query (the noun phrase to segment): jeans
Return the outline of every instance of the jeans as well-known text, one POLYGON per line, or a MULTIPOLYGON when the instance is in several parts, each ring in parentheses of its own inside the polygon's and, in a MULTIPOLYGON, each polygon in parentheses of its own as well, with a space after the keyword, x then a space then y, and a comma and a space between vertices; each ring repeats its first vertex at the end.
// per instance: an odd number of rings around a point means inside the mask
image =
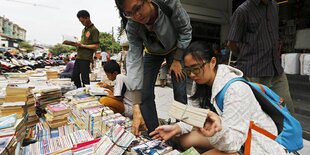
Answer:
POLYGON ((64 72, 60 73, 60 78, 72 78, 72 73, 70 72, 64 72))
POLYGON ((85 84, 90 84, 90 80, 89 76, 90 70, 90 62, 91 61, 87 60, 76 59, 74 65, 74 67, 72 75, 71 82, 72 80, 77 88, 78 88, 82 87, 81 83, 80 76, 81 75, 83 86, 85 86, 85 84))
MULTIPOLYGON (((154 89, 157 76, 162 63, 165 58, 166 58, 167 64, 169 69, 174 59, 174 52, 169 53, 169 54, 162 56, 157 55, 145 54, 144 59, 144 76, 143 80, 142 97, 142 102, 140 106, 140 109, 145 122, 149 133, 151 132, 159 126, 158 120, 157 109, 156 111, 155 98, 154 89)), ((182 81, 177 82, 176 77, 174 73, 171 73, 171 77, 173 86, 174 99, 182 103, 187 104, 186 82, 186 79, 182 81)))
POLYGON ((290 94, 288 82, 285 72, 281 74, 276 76, 258 77, 260 78, 252 77, 247 77, 249 81, 263 84, 264 85, 265 85, 271 89, 281 97, 284 99, 284 102, 286 105, 291 114, 294 114, 294 107, 292 99, 290 94))

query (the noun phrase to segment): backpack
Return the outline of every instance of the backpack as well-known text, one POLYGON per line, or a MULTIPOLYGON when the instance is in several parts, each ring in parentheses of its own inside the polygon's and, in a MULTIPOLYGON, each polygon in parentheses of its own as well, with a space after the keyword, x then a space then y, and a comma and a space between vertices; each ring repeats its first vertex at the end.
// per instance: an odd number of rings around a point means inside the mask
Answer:
MULTIPOLYGON (((165 4, 164 0, 151 0, 156 3, 166 16, 170 18, 172 15, 172 10, 169 6, 165 4)), ((128 19, 127 18, 123 16, 123 13, 120 13, 120 15, 122 19, 122 25, 125 29, 128 21, 128 19)))
POLYGON ((245 143, 245 155, 250 154, 251 136, 251 130, 255 130, 260 133, 276 141, 280 144, 284 146, 289 152, 294 152, 299 150, 303 148, 302 128, 298 120, 295 119, 289 112, 286 107, 282 107, 281 104, 283 101, 281 97, 280 97, 274 92, 266 86, 259 84, 247 81, 247 80, 241 77, 237 77, 230 80, 219 93, 215 97, 217 105, 222 112, 223 110, 223 106, 224 96, 226 91, 231 84, 236 81, 242 81, 249 85, 255 96, 263 111, 270 116, 275 123, 278 131, 278 135, 276 136, 265 130, 255 125, 253 121, 250 122, 250 125, 247 139, 245 143))

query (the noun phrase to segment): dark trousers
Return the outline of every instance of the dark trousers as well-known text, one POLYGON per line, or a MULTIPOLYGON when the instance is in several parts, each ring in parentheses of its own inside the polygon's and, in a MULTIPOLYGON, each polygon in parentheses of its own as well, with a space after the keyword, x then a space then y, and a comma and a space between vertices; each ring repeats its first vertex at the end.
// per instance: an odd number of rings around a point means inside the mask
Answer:
POLYGON ((90 84, 90 80, 89 76, 90 70, 90 62, 91 61, 87 60, 76 59, 74 65, 74 67, 72 75, 71 82, 72 80, 77 88, 78 88, 82 87, 81 83, 80 76, 81 75, 83 86, 84 88, 85 84, 90 84))
MULTIPOLYGON (((159 56, 155 55, 145 54, 144 59, 144 70, 143 87, 141 92, 142 94, 142 102, 140 106, 140 109, 145 122, 149 133, 159 126, 158 120, 157 109, 156 111, 155 98, 154 89, 157 76, 162 63, 165 58, 166 58, 167 64, 169 69, 171 65, 174 57, 174 51, 169 54, 164 56, 159 56)), ((186 80, 181 81, 177 82, 175 74, 172 71, 171 76, 173 87, 174 99, 182 103, 187 104, 186 82, 186 80)))

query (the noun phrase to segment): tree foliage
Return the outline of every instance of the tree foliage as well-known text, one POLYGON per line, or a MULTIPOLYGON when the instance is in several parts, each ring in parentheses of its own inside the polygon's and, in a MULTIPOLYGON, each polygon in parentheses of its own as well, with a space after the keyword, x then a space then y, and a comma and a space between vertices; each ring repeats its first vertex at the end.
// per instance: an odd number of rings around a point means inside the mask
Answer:
POLYGON ((34 47, 27 42, 25 41, 23 41, 19 43, 19 48, 25 49, 27 53, 32 52, 34 49, 34 47))
POLYGON ((58 55, 62 53, 71 53, 72 51, 76 51, 76 47, 64 45, 62 44, 57 44, 53 46, 54 47, 49 48, 49 51, 54 55, 58 55))
POLYGON ((100 47, 104 47, 107 50, 109 50, 113 53, 117 53, 121 50, 121 46, 120 46, 119 42, 115 41, 115 40, 111 34, 104 32, 100 32, 99 40, 100 42, 100 47))

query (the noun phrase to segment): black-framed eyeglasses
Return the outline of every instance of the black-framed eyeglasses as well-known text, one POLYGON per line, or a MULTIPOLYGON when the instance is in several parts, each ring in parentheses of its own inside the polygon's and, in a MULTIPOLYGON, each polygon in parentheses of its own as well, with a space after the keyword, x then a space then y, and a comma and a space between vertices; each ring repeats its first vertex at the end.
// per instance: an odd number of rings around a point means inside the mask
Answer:
POLYGON ((187 74, 185 75, 190 76, 191 72, 192 73, 196 75, 198 75, 199 74, 201 69, 203 68, 206 63, 202 63, 204 64, 198 64, 191 67, 186 67, 182 70, 187 74))
POLYGON ((146 0, 141 0, 140 3, 140 4, 135 5, 132 9, 132 11, 128 12, 123 12, 123 15, 127 18, 131 18, 136 15, 140 10, 141 12, 142 7, 143 8, 145 1, 146 0))

